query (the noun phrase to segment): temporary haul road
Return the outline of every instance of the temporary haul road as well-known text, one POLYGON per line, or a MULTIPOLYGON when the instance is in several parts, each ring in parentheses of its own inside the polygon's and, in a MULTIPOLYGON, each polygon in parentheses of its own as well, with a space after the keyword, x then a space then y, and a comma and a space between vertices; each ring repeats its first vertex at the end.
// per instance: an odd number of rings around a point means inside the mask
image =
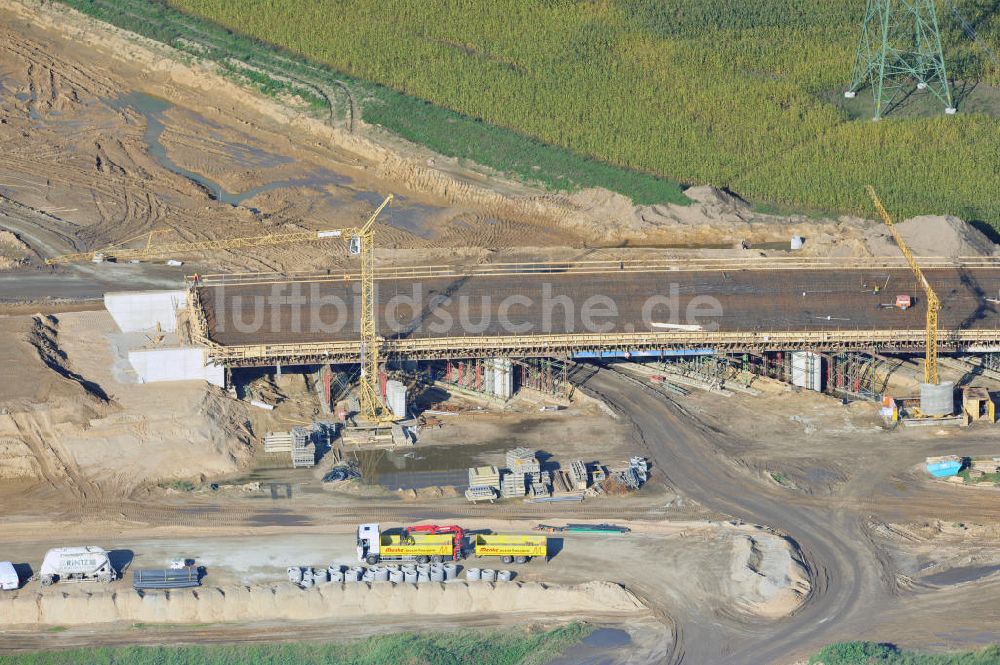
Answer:
MULTIPOLYGON (((650 458, 671 486, 703 506, 751 523, 768 525, 792 539, 809 565, 811 590, 806 604, 788 618, 772 622, 748 623, 714 614, 710 609, 691 615, 673 616, 675 640, 668 663, 739 663, 754 664, 802 662, 826 643, 854 639, 885 640, 922 644, 939 639, 943 645, 954 635, 975 635, 976 644, 998 640, 995 603, 973 599, 967 591, 928 603, 925 596, 907 596, 895 590, 898 572, 891 559, 874 543, 868 520, 989 521, 995 519, 995 508, 962 488, 925 487, 917 483, 901 488, 890 477, 909 460, 940 451, 933 441, 907 441, 905 446, 889 446, 883 451, 887 464, 876 465, 830 496, 811 496, 759 479, 721 452, 717 442, 722 433, 652 387, 609 369, 580 371, 572 379, 580 389, 604 401, 636 428, 637 439, 648 445, 650 458)), ((995 450, 992 438, 974 443, 983 450, 995 450)))
MULTIPOLYGON (((480 266, 466 273, 432 268, 401 269, 378 276, 376 315, 386 354, 414 358, 567 355, 580 357, 644 350, 709 348, 721 351, 756 351, 793 349, 894 351, 917 350, 924 344, 926 310, 923 294, 907 267, 874 261, 842 267, 827 261, 783 263, 772 261, 762 265, 738 263, 677 268, 674 263, 526 264, 508 267, 480 266), (898 294, 911 295, 914 305, 905 311, 892 306, 898 294)), ((357 328, 358 294, 356 274, 296 276, 249 274, 202 277, 191 294, 196 340, 206 345, 213 361, 232 366, 319 362, 355 362, 360 352, 357 328)), ((929 267, 925 272, 942 301, 939 339, 942 349, 972 349, 1000 344, 1000 315, 996 299, 1000 291, 1000 264, 982 259, 973 264, 929 267)))

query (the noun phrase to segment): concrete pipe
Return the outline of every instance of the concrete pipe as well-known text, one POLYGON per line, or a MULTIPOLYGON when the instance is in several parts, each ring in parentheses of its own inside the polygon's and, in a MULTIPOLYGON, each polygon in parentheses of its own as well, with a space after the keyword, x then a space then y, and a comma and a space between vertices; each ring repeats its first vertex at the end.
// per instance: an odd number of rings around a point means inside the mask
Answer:
POLYGON ((481 570, 478 568, 466 568, 465 572, 467 581, 477 581, 481 580, 481 570))
POLYGON ((404 571, 397 569, 393 570, 389 570, 388 573, 389 577, 389 581, 393 583, 400 583, 404 582, 404 571))
POLYGON ((445 573, 445 580, 452 580, 457 577, 458 569, 458 565, 454 563, 445 563, 442 567, 445 573))
POLYGON ((431 582, 445 582, 445 572, 443 568, 439 568, 437 569, 431 569, 429 578, 431 582))
POLYGON ((347 569, 344 573, 344 578, 345 582, 352 583, 358 582, 361 578, 363 573, 363 569, 357 567, 353 567, 347 569))
POLYGON ((496 571, 493 569, 483 569, 481 572, 481 581, 492 582, 496 581, 496 571))
POLYGON ((369 569, 364 572, 362 576, 362 581, 370 583, 375 581, 375 575, 373 571, 369 569))
POLYGON ((373 569, 374 578, 376 582, 385 582, 389 581, 390 575, 390 570, 386 568, 382 567, 377 567, 373 569))
POLYGON ((431 564, 418 564, 416 567, 417 572, 426 575, 430 572, 431 564))
POLYGON ((328 570, 324 569, 314 569, 312 575, 313 579, 316 584, 325 584, 329 582, 329 575, 328 570))
POLYGON ((307 589, 314 586, 314 579, 310 576, 303 576, 300 586, 307 589))
POLYGON ((301 568, 297 567, 288 567, 287 570, 288 578, 291 583, 297 584, 301 582, 303 576, 301 568))
POLYGON ((417 576, 417 584, 423 584, 429 581, 428 573, 423 573, 418 571, 417 576))
POLYGON ((508 582, 512 580, 513 574, 510 570, 501 570, 497 571, 496 578, 497 582, 508 582))
POLYGON ((330 581, 333 583, 343 583, 345 580, 345 574, 341 571, 329 572, 330 581))
POLYGON ((332 576, 336 574, 342 573, 343 569, 342 565, 336 564, 330 564, 328 567, 328 573, 332 576))
POLYGON ((408 571, 403 571, 404 579, 406 583, 416 584, 418 580, 418 573, 414 570, 406 570, 408 571))

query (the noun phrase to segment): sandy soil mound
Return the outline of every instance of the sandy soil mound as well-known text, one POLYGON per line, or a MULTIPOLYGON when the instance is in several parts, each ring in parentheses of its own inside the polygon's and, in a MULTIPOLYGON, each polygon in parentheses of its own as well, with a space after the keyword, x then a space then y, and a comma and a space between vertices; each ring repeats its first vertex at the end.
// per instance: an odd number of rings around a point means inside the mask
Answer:
POLYGON ((68 359, 79 372, 114 396, 118 409, 101 417, 91 418, 84 426, 66 430, 63 443, 85 475, 105 485, 114 485, 126 489, 145 482, 212 476, 235 472, 250 462, 252 452, 251 436, 246 426, 249 416, 246 405, 227 396, 225 392, 202 381, 137 384, 127 371, 117 328, 108 312, 81 312, 62 315, 61 342, 68 359))
POLYGON ((89 396, 101 402, 111 401, 100 385, 86 379, 75 372, 71 368, 64 350, 60 347, 57 339, 59 322, 57 318, 52 316, 35 315, 32 319, 32 324, 28 339, 37 351, 39 359, 51 370, 58 375, 78 384, 89 396))
POLYGON ((860 256, 868 254, 864 231, 872 222, 845 216, 837 219, 817 220, 802 215, 782 216, 759 213, 737 195, 709 186, 697 186, 684 191, 692 203, 688 205, 664 204, 637 207, 627 197, 602 189, 588 189, 569 196, 567 201, 577 208, 577 212, 562 221, 564 226, 570 227, 580 235, 610 243, 683 249, 728 249, 735 253, 760 253, 753 245, 778 242, 788 243, 794 234, 807 239, 800 254, 814 256, 860 256), (751 246, 750 250, 739 249, 744 240, 751 246))
POLYGON ((810 591, 807 570, 796 548, 786 539, 762 531, 758 534, 746 535, 734 538, 731 577, 735 585, 741 589, 739 608, 747 613, 768 618, 777 618, 788 615, 799 607, 810 591))
MULTIPOLYGON (((928 215, 908 219, 896 225, 897 229, 915 254, 919 256, 966 257, 995 255, 998 247, 981 232, 966 222, 954 216, 934 216, 928 215)), ((901 256, 900 250, 884 226, 872 229, 868 234, 867 243, 872 254, 876 256, 901 256)))
POLYGON ((417 585, 384 583, 330 584, 304 591, 288 583, 270 585, 218 587, 179 591, 138 593, 130 589, 117 591, 70 585, 57 586, 41 591, 19 591, 0 605, 0 625, 32 624, 73 625, 122 621, 152 623, 203 623, 351 618, 360 616, 465 615, 475 613, 543 613, 547 615, 588 614, 637 614, 647 608, 622 586, 606 582, 593 582, 575 586, 549 585, 534 582, 488 583, 455 582, 417 585))
POLYGON ((687 197, 693 201, 704 205, 715 206, 723 206, 728 207, 734 210, 749 210, 750 208, 746 201, 731 193, 711 186, 696 186, 688 189, 684 192, 687 197))
POLYGON ((74 402, 87 411, 97 403, 94 397, 87 393, 67 363, 58 339, 58 322, 54 317, 37 316, 0 317, 0 336, 3 340, 0 350, 0 366, 7 368, 16 368, 17 381, 0 381, 0 409, 9 413, 34 409, 39 405, 63 398, 74 402))
POLYGON ((17 368, 19 381, 0 382, 0 479, 43 479, 53 486, 66 486, 91 493, 93 483, 114 493, 126 492, 141 483, 233 473, 250 463, 252 450, 246 406, 202 381, 141 385, 131 384, 119 369, 128 362, 114 352, 115 324, 107 312, 76 312, 53 317, 0 317, 0 332, 6 343, 0 346, 0 366, 17 368))

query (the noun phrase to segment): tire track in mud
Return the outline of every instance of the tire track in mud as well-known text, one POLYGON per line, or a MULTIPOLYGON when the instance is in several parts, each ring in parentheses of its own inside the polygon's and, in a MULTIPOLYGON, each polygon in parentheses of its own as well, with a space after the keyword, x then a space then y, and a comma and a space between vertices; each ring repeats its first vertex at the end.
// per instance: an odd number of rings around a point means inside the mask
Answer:
MULTIPOLYGON (((53 80, 56 75, 62 78, 70 85, 81 90, 94 97, 111 97, 119 87, 111 77, 61 59, 46 51, 43 45, 22 37, 19 33, 0 27, 0 49, 7 51, 24 60, 32 70, 35 65, 48 69, 53 80)), ((31 86, 35 85, 33 76, 31 86)))
POLYGON ((18 430, 19 438, 27 444, 38 462, 46 484, 52 489, 69 492, 78 500, 100 497, 101 493, 99 486, 84 476, 73 460, 66 455, 59 452, 51 442, 57 440, 58 435, 50 428, 39 423, 34 414, 28 413, 11 414, 11 418, 18 430))

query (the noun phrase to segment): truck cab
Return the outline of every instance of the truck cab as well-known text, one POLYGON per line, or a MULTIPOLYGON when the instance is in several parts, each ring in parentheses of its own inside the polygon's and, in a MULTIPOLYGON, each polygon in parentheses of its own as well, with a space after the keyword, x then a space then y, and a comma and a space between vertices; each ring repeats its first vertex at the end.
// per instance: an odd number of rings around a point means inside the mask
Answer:
POLYGON ((377 563, 380 558, 380 526, 377 522, 359 525, 357 533, 357 549, 358 561, 363 562, 377 563))
POLYGON ((373 566, 381 561, 413 561, 418 563, 439 562, 456 558, 456 549, 461 549, 453 533, 431 533, 415 529, 412 533, 402 528, 385 532, 381 531, 379 524, 361 524, 358 529, 357 544, 358 560, 373 566))

